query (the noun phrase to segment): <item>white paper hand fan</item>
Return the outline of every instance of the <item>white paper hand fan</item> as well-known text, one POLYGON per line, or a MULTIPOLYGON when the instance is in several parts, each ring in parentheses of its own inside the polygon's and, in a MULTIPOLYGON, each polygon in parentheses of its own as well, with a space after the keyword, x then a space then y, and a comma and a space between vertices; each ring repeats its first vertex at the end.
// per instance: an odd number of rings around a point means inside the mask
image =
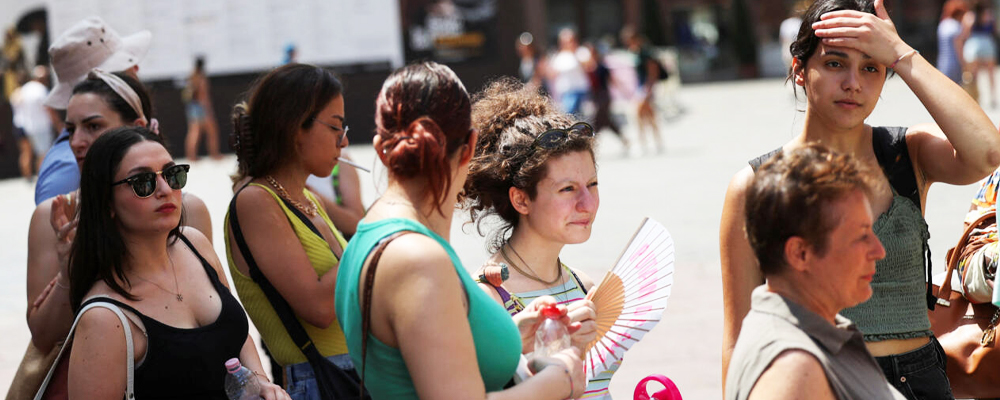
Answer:
POLYGON ((586 349, 585 367, 588 379, 592 379, 621 360, 625 352, 636 343, 659 322, 671 291, 674 268, 674 243, 668 231, 656 221, 646 217, 612 268, 595 290, 591 291, 587 296, 596 306, 597 337, 586 349))

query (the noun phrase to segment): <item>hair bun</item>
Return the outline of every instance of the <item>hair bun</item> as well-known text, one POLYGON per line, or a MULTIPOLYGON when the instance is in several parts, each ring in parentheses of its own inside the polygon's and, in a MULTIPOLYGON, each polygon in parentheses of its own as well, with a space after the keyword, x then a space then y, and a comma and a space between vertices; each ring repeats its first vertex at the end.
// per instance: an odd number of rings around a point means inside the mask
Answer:
POLYGON ((446 155, 445 156, 446 137, 438 124, 427 116, 416 119, 410 123, 404 132, 398 132, 382 145, 387 152, 387 161, 394 174, 399 177, 408 178, 419 176, 428 171, 447 170, 446 155))

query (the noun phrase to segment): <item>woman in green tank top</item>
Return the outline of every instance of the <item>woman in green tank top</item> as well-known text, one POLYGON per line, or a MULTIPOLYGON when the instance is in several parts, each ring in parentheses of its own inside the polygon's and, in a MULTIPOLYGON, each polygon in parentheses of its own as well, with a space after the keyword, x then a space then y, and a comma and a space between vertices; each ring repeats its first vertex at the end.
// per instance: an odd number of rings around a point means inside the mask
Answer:
POLYGON ((516 325, 502 308, 477 287, 448 243, 455 203, 468 175, 468 166, 475 149, 477 134, 471 127, 469 95, 458 77, 446 66, 428 62, 397 69, 385 82, 376 102, 377 133, 373 146, 388 171, 388 186, 382 197, 371 207, 348 246, 338 276, 335 306, 346 336, 350 353, 374 399, 560 399, 581 397, 585 380, 578 351, 571 348, 551 357, 534 359, 529 364, 533 375, 510 389, 503 389, 512 379, 521 354, 522 338, 533 337, 537 318, 526 316, 516 325), (377 263, 371 264, 371 254, 383 239, 398 232, 413 232, 388 241, 377 263), (372 294, 363 297, 363 287, 372 294), (368 312, 368 324, 361 321, 368 312))
POLYGON ((285 388, 293 399, 318 399, 320 394, 313 371, 305 355, 289 333, 262 287, 262 281, 253 277, 252 263, 288 306, 320 354, 342 369, 352 368, 342 331, 336 321, 333 303, 338 263, 346 242, 334 226, 325 210, 305 185, 308 175, 327 176, 336 164, 341 149, 347 145, 344 103, 341 83, 329 71, 312 65, 288 64, 272 71, 258 81, 247 101, 236 106, 234 112, 234 132, 238 162, 237 189, 225 222, 227 256, 234 284, 246 311, 258 329, 274 360, 282 366, 285 388), (240 241, 244 242, 248 252, 241 251, 240 241))
MULTIPOLYGON (((884 171, 872 201, 876 232, 888 255, 877 263, 872 299, 842 313, 855 322, 864 335, 869 351, 878 358, 888 379, 911 399, 952 398, 939 345, 932 339, 927 314, 925 258, 927 231, 921 209, 930 183, 970 184, 989 174, 1000 161, 1000 137, 996 128, 973 99, 900 38, 881 0, 817 0, 804 13, 802 27, 790 50, 794 59, 787 78, 803 90, 806 102, 803 131, 777 151, 789 151, 817 141, 838 152, 851 154, 871 171, 884 171), (903 80, 937 123, 901 128, 871 127, 865 122, 874 109, 890 70, 903 80), (896 358, 918 350, 927 352, 926 357, 896 358), (932 369, 918 367, 927 357, 933 361, 932 369), (901 375, 921 370, 934 376, 901 375)), ((735 175, 729 185, 721 218, 720 241, 724 305, 723 378, 743 319, 750 308, 751 291, 765 280, 755 261, 744 230, 744 204, 747 188, 755 173, 749 165, 735 175)))

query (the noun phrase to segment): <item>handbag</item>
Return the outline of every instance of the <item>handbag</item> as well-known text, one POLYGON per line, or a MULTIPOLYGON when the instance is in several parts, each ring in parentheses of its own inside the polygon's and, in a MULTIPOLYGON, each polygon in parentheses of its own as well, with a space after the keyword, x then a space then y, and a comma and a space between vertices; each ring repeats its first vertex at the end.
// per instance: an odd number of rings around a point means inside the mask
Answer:
MULTIPOLYGON (((354 368, 346 369, 341 368, 322 356, 295 315, 293 309, 268 280, 259 269, 243 236, 238 220, 238 215, 236 209, 236 198, 246 185, 235 194, 230 203, 229 210, 229 219, 235 240, 244 259, 248 266, 251 279, 259 286, 278 316, 289 335, 306 357, 313 371, 322 399, 326 400, 349 399, 370 399, 361 388, 362 383, 354 368)), ((288 208, 315 231, 309 220, 294 207, 282 198, 288 208)))
POLYGON ((372 295, 375 273, 382 254, 389 243, 395 239, 413 231, 399 231, 380 240, 371 257, 368 268, 366 272, 362 295, 362 353, 361 357, 362 363, 362 371, 359 386, 361 393, 365 393, 363 384, 365 375, 368 338, 370 332, 372 295))
POLYGON ((973 304, 961 294, 951 291, 952 275, 961 259, 975 252, 975 245, 969 247, 972 231, 984 224, 995 224, 996 215, 994 210, 982 215, 973 223, 966 227, 957 245, 949 251, 946 257, 948 263, 945 280, 940 287, 935 287, 938 307, 929 312, 932 328, 946 354, 947 360, 946 372, 956 398, 987 398, 1000 396, 1000 348, 997 343, 996 332, 1000 318, 1000 309, 988 303, 973 304))
POLYGON ((92 302, 88 300, 84 304, 83 308, 79 311, 71 327, 66 339, 65 345, 61 347, 54 360, 54 363, 43 380, 34 398, 36 400, 41 400, 49 395, 46 391, 57 371, 63 356, 69 348, 75 329, 83 314, 90 309, 96 307, 100 307, 108 309, 114 312, 118 317, 122 324, 125 336, 127 353, 126 386, 125 399, 134 399, 134 357, 133 340, 129 321, 119 307, 111 303, 98 300, 92 302))
POLYGON ((46 374, 53 365, 62 345, 56 345, 47 353, 41 351, 30 340, 22 360, 16 372, 11 385, 6 396, 6 400, 25 400, 33 398, 37 392, 46 374))

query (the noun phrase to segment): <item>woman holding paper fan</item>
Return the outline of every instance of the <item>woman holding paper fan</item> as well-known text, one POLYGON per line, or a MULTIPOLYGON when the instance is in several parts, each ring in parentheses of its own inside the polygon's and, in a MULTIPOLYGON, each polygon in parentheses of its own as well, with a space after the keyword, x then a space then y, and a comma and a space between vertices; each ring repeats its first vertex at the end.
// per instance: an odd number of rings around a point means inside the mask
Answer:
MULTIPOLYGON (((594 132, 591 126, 560 112, 550 100, 533 89, 513 80, 503 80, 494 83, 478 96, 473 108, 473 122, 480 133, 476 154, 471 162, 469 176, 465 186, 466 205, 473 221, 480 225, 487 217, 495 215, 501 219, 502 226, 491 234, 489 249, 493 254, 481 271, 481 287, 514 316, 539 296, 551 296, 568 307, 571 321, 582 323, 581 329, 572 335, 572 344, 582 351, 596 338, 595 307, 585 296, 595 285, 588 276, 561 263, 558 255, 565 245, 585 242, 589 238, 599 204, 598 182, 594 152, 594 132), (486 279, 504 266, 508 268, 509 280, 486 279)), ((608 395, 607 388, 618 363, 611 370, 590 381, 583 398, 602 398, 608 395)))

